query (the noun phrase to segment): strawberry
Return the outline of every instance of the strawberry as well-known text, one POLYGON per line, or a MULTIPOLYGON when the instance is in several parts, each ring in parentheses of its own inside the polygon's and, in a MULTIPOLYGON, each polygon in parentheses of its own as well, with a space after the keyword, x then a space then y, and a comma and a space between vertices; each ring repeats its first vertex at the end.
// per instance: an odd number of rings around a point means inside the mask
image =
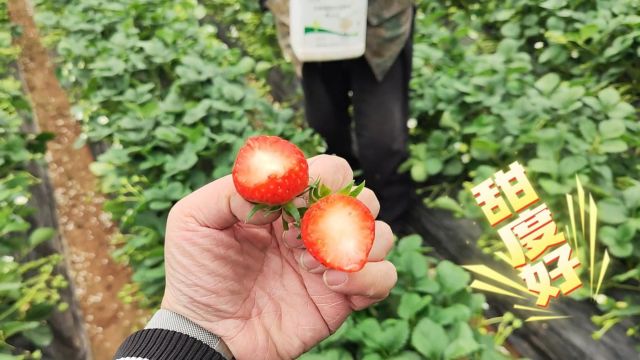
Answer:
POLYGON ((328 268, 350 272, 358 271, 365 265, 374 240, 375 226, 375 220, 368 208, 361 202, 355 198, 344 194, 336 193, 322 198, 310 206, 303 215, 301 226, 301 234, 304 244, 309 252, 320 262, 328 268))
POLYGON ((239 151, 232 172, 232 176, 236 190, 245 199, 251 202, 273 206, 286 204, 304 191, 308 184, 308 165, 304 155, 300 149, 293 144, 276 136, 255 136, 248 139, 239 151))

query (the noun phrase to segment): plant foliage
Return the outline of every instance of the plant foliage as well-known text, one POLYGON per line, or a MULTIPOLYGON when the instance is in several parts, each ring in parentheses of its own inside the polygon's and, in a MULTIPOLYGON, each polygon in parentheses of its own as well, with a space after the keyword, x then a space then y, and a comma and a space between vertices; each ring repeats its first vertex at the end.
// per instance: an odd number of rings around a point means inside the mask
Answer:
POLYGON ((29 162, 40 159, 44 150, 48 134, 32 135, 21 130, 24 121, 29 118, 30 108, 21 88, 21 84, 16 75, 15 60, 20 50, 12 44, 12 36, 21 30, 10 25, 7 13, 6 1, 2 0, 0 6, 0 240, 0 359, 25 359, 40 358, 42 354, 41 349, 51 341, 52 337, 51 331, 45 321, 54 309, 64 310, 67 304, 59 304, 58 289, 67 285, 61 275, 53 275, 55 264, 60 260, 60 256, 54 255, 37 259, 28 256, 31 251, 40 244, 51 239, 55 234, 55 230, 50 228, 33 228, 27 220, 34 211, 28 204, 30 197, 30 187, 38 181, 26 169, 29 162))
MULTIPOLYGON (((600 246, 618 259, 609 273, 626 273, 630 276, 612 278, 603 287, 638 287, 640 263, 640 180, 640 125, 637 108, 640 103, 640 73, 637 67, 640 47, 640 1, 582 1, 550 0, 544 1, 422 2, 416 20, 414 75, 411 81, 413 121, 411 157, 404 167, 417 182, 425 182, 422 192, 430 205, 450 209, 462 217, 485 220, 470 193, 469 188, 518 159, 528 170, 529 177, 560 223, 568 224, 565 194, 575 192, 576 174, 596 200, 599 206, 598 219, 601 226, 598 236, 600 246)), ((487 227, 481 245, 491 252, 503 246, 493 230, 487 227)))

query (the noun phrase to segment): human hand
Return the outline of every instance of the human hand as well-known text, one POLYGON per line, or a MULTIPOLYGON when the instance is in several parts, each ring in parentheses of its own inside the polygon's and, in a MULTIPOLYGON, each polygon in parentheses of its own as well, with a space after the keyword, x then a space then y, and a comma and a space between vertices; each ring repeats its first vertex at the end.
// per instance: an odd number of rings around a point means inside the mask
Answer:
MULTIPOLYGON (((348 273, 327 269, 319 263, 306 251, 295 226, 284 232, 280 213, 266 214, 259 212, 245 222, 253 205, 240 197, 235 190, 231 176, 226 176, 203 187, 178 202, 172 209, 168 217, 165 246, 166 288, 162 304, 163 308, 182 315, 222 338, 237 359, 289 359, 297 357, 334 332, 346 319, 352 311, 362 309, 386 298, 397 279, 395 267, 384 259, 392 246, 393 236, 390 227, 381 221, 376 221, 374 243, 365 267, 358 272, 348 273)), ((308 160, 310 181, 319 180, 334 191, 352 182, 353 174, 347 162, 339 157, 322 155, 308 160)), ((375 217, 379 213, 379 203, 372 191, 366 188, 358 197, 370 210, 375 217)))

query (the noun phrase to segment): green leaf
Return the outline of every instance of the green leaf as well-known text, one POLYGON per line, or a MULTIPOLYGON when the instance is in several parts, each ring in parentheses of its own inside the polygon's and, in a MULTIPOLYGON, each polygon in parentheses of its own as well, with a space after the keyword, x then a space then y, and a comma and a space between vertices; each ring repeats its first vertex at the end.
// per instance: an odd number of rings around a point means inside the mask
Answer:
POLYGON ((598 211, 598 219, 604 223, 609 224, 618 224, 622 223, 627 220, 627 209, 624 204, 620 199, 614 198, 607 198, 597 203, 598 211))
POLYGON ((371 354, 367 354, 361 359, 364 360, 384 360, 384 358, 380 355, 376 353, 369 353, 371 354))
POLYGON ((112 57, 105 60, 98 60, 93 63, 89 65, 89 68, 94 70, 94 76, 103 77, 109 77, 122 74, 125 70, 126 66, 125 62, 117 58, 112 57))
POLYGON ((302 360, 353 360, 353 358, 349 352, 343 349, 330 349, 317 353, 307 353, 302 355, 297 359, 302 360))
POLYGON ((594 141, 597 134, 597 131, 596 126, 593 122, 589 120, 584 120, 586 121, 581 121, 578 126, 583 137, 589 142, 590 142, 594 141))
POLYGON ((456 214, 463 214, 464 210, 460 204, 455 200, 447 196, 440 196, 428 205, 431 207, 443 209, 451 211, 456 214))
MULTIPOLYGON (((621 241, 624 239, 620 239, 620 235, 617 229, 613 227, 609 226, 604 226, 599 229, 599 233, 598 235, 602 243, 606 245, 613 256, 620 258, 624 258, 628 257, 632 254, 633 250, 633 244, 629 241, 621 241)), ((628 234, 622 234, 623 237, 628 234)), ((624 233, 628 230, 623 230, 624 233)))
POLYGON ((398 252, 402 253, 414 251, 421 251, 422 249, 423 240, 421 236, 416 234, 412 234, 414 235, 409 235, 402 238, 398 242, 396 249, 398 252))
POLYGON ((349 195, 350 191, 353 186, 354 182, 352 179, 349 183, 335 193, 346 195, 349 195))
POLYGON ((245 221, 245 222, 249 222, 257 212, 268 209, 269 207, 269 205, 263 204, 254 204, 252 207, 252 208, 247 216, 247 218, 245 221))
POLYGON ((413 331, 411 341, 412 346, 422 355, 430 359, 439 359, 443 354, 449 341, 448 337, 444 329, 441 325, 437 324, 428 318, 423 318, 418 322, 413 331))
POLYGON ((496 155, 496 154, 500 148, 499 144, 486 139, 475 137, 471 142, 470 154, 474 158, 478 160, 488 160, 496 155))
POLYGON ((628 188, 623 191, 623 198, 628 209, 635 209, 640 207, 640 184, 637 184, 628 188))
POLYGON ((432 310, 432 314, 431 318, 438 323, 444 326, 447 325, 462 321, 464 322, 469 320, 471 316, 471 310, 466 306, 462 304, 453 304, 453 305, 443 308, 434 307, 432 310))
POLYGON ((43 325, 36 321, 5 321, 2 323, 0 323, 0 333, 6 338, 10 337, 16 334, 21 333, 25 331, 30 330, 37 328, 43 325))
POLYGON ((608 87, 598 92, 598 97, 601 103, 607 108, 611 108, 617 104, 620 100, 620 94, 614 87, 608 87))
POLYGON ((381 332, 376 334, 375 338, 380 350, 388 353, 393 354, 403 349, 409 338, 410 330, 408 321, 396 319, 387 319, 381 323, 381 332))
POLYGON ((544 76, 536 81, 534 85, 542 94, 547 95, 551 94, 560 83, 560 77, 555 73, 549 73, 544 76))
POLYGON ((634 39, 631 35, 633 34, 628 34, 616 38, 606 50, 604 51, 603 56, 605 58, 614 56, 621 52, 630 47, 634 40, 634 39))
POLYGON ((332 193, 331 189, 327 186, 321 183, 319 185, 319 197, 322 198, 327 196, 331 194, 332 193))
POLYGON ((45 227, 36 229, 34 232, 32 232, 29 238, 29 243, 31 247, 34 247, 53 238, 56 233, 56 229, 45 227))
POLYGON ((165 142, 173 144, 177 144, 181 141, 181 137, 178 132, 178 129, 174 127, 163 126, 157 128, 153 131, 154 137, 165 142))
POLYGON ((565 184, 560 183, 550 179, 542 178, 538 180, 540 186, 547 194, 552 195, 562 195, 567 193, 571 191, 571 187, 565 184))
POLYGON ((429 175, 433 175, 437 174, 442 170, 443 166, 443 165, 442 161, 438 158, 430 158, 425 161, 425 164, 426 170, 429 175))
POLYGON ((463 358, 474 352, 478 351, 480 348, 479 344, 473 339, 457 339, 450 343, 447 347, 444 354, 445 359, 458 359, 463 358))
POLYGON ((7 292, 12 292, 20 289, 21 287, 21 283, 19 282, 7 282, 5 281, 7 280, 2 280, 6 282, 1 282, 0 283, 0 295, 7 292))
POLYGON ((551 10, 557 10, 567 5, 567 0, 548 0, 543 2, 538 6, 551 10))
POLYGON ((422 277, 417 279, 414 286, 414 290, 420 292, 430 294, 437 294, 440 290, 440 284, 435 280, 429 277, 422 277))
POLYGON ((605 153, 618 153, 626 151, 628 148, 628 146, 626 142, 622 140, 608 140, 603 142, 600 146, 600 150, 605 153))
POLYGON ((427 274, 427 269, 426 258, 421 254, 417 252, 411 251, 407 251, 399 254, 398 258, 393 261, 397 268, 398 272, 412 274, 410 275, 416 278, 419 278, 427 274))
POLYGON ((542 173, 546 173, 552 176, 557 175, 558 171, 558 164, 555 160, 547 159, 541 159, 537 158, 529 161, 528 166, 529 169, 535 172, 542 173))
POLYGON ((636 228, 629 222, 627 222, 618 227, 618 228, 616 232, 616 236, 618 244, 619 243, 624 243, 631 242, 631 241, 634 237, 636 233, 636 228))
POLYGON ((95 175, 99 177, 104 176, 114 171, 114 167, 112 164, 101 162, 94 162, 89 165, 89 167, 90 171, 95 175))
POLYGON ((417 161, 412 165, 410 170, 411 178, 416 182, 425 182, 428 176, 428 171, 425 163, 421 161, 417 161))
POLYGON ((518 22, 508 22, 501 27, 500 31, 503 36, 510 38, 518 38, 519 35, 521 30, 518 22))
POLYGON ((418 354, 412 351, 405 351, 388 359, 389 360, 422 360, 423 358, 418 354))
POLYGON ((353 188, 349 194, 349 196, 353 197, 357 197, 362 191, 365 187, 365 181, 362 181, 357 187, 353 188))
POLYGON ((636 114, 636 109, 630 104, 626 102, 620 102, 614 106, 607 114, 607 115, 613 119, 620 119, 631 118, 636 114))
POLYGON ((566 178, 573 175, 577 172, 585 167, 588 163, 587 159, 582 156, 575 155, 573 156, 568 156, 563 158, 560 162, 558 167, 561 176, 566 178))
POLYGON ((25 337, 34 343, 36 346, 41 347, 47 346, 51 341, 53 337, 52 333, 49 327, 45 324, 41 324, 41 326, 28 330, 27 330, 22 333, 24 337, 25 337))
POLYGON ((470 280, 469 274, 461 267, 449 261, 445 260, 439 263, 436 268, 436 276, 442 288, 443 293, 447 295, 451 295, 465 288, 470 280))
POLYGON ((201 101, 194 107, 188 110, 185 114, 182 120, 185 124, 189 125, 195 123, 207 115, 208 112, 212 105, 210 100, 206 99, 201 101))
POLYGON ((415 293, 407 292, 402 295, 400 299, 400 303, 398 306, 398 314, 400 318, 409 320, 413 318, 416 314, 426 306, 429 302, 428 298, 425 298, 415 293))
POLYGON ((462 173, 464 169, 464 167, 462 163, 459 159, 455 158, 451 158, 446 164, 443 171, 443 174, 449 176, 456 176, 462 173))
POLYGON ((608 120, 600 122, 599 126, 599 130, 603 138, 606 139, 617 138, 624 134, 626 129, 624 121, 620 120, 608 120))
POLYGON ((287 213, 293 217, 295 222, 299 224, 301 218, 300 213, 298 209, 293 203, 294 202, 289 202, 284 205, 284 209, 287 213))
POLYGON ((198 161, 198 157, 196 153, 191 149, 185 147, 181 153, 177 157, 173 158, 166 162, 164 166, 165 172, 165 176, 170 176, 180 172, 185 171, 193 167, 198 161))

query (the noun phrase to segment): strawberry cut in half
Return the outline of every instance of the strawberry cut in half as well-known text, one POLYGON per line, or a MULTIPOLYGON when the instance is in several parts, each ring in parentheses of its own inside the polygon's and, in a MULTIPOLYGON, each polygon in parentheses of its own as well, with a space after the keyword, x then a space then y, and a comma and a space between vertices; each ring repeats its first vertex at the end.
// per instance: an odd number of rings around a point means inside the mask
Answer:
POLYGON ((248 201, 255 203, 273 206, 285 204, 304 192, 308 184, 308 164, 302 151, 296 145, 276 136, 255 136, 249 138, 239 151, 232 172, 233 181, 236 189, 241 196, 248 201))
POLYGON ((310 206, 306 211, 302 219, 301 228, 301 235, 305 246, 313 257, 328 268, 349 272, 354 272, 362 269, 366 262, 374 240, 375 232, 375 220, 369 209, 360 201, 353 197, 337 193, 322 198, 310 206))

